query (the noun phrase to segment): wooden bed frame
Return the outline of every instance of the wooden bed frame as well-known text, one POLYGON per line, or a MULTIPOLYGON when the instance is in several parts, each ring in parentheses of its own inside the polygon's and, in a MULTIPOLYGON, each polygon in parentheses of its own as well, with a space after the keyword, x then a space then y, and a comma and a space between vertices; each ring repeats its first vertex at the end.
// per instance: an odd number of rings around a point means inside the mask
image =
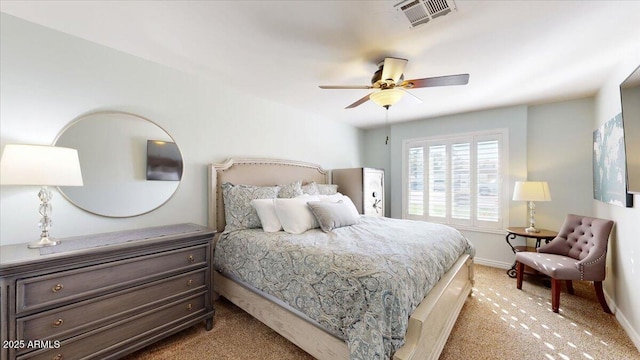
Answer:
MULTIPOLYGON (((473 259, 465 254, 459 258, 451 269, 446 273, 411 315, 404 345, 394 355, 393 360, 437 359, 441 352, 464 303, 471 292, 473 281, 473 259)), ((249 289, 214 270, 214 291, 244 310, 314 357, 322 360, 349 359, 349 351, 345 342, 298 315, 296 310, 272 300, 254 289, 249 289)), ((209 211, 208 226, 221 233, 225 228, 224 209, 221 187, 222 183, 227 182, 236 184, 267 185, 288 184, 294 181, 329 183, 329 173, 318 165, 308 163, 273 159, 229 159, 223 163, 209 165, 209 211)))

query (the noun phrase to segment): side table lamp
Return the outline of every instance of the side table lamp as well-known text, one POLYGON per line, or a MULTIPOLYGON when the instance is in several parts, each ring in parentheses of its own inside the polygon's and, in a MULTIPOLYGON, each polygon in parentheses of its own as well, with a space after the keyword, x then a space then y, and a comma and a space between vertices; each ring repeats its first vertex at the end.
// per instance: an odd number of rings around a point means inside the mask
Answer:
POLYGON ((528 201, 529 213, 529 227, 525 229, 526 232, 533 233, 541 232, 535 226, 535 201, 551 201, 551 198, 547 182, 541 181, 516 181, 513 196, 513 201, 528 201))
POLYGON ((50 237, 49 230, 52 225, 51 214, 52 208, 51 203, 52 193, 48 186, 82 186, 83 184, 78 153, 75 149, 51 146, 14 144, 10 144, 5 146, 0 162, 0 185, 25 185, 30 186, 34 185, 41 186, 38 196, 41 202, 39 209, 41 217, 39 225, 41 229, 40 241, 28 244, 28 248, 37 248, 56 245, 60 242, 50 237))

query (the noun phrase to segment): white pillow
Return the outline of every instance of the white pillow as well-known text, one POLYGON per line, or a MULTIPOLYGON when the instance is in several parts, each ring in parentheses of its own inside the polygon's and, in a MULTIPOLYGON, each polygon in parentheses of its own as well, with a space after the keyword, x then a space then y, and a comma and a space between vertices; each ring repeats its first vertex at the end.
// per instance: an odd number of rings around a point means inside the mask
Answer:
POLYGON ((319 199, 322 201, 334 202, 338 202, 341 201, 345 203, 351 212, 356 218, 360 218, 360 214, 352 200, 347 196, 340 193, 337 193, 333 195, 318 195, 319 199))
POLYGON ((319 201, 318 196, 307 195, 294 198, 282 198, 274 199, 276 214, 284 230, 289 233, 296 234, 300 234, 310 229, 320 227, 315 217, 307 205, 307 202, 312 201, 319 201))
POLYGON ((251 200, 251 204, 255 209, 257 213, 261 223, 262 227, 265 232, 277 232, 282 230, 282 225, 279 220, 275 208, 274 199, 255 199, 251 200))

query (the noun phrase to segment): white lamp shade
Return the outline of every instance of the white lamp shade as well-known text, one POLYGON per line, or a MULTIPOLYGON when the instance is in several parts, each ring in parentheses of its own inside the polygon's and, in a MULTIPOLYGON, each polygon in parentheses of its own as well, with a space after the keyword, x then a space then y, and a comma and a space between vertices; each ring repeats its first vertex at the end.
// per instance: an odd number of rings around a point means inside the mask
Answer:
POLYGON ((549 188, 547 182, 533 181, 516 181, 513 196, 513 201, 550 201, 551 199, 549 188))
POLYGON ((404 95, 404 91, 397 89, 394 88, 382 90, 372 93, 369 97, 373 102, 380 106, 386 107, 387 106, 391 106, 397 103, 404 95))
POLYGON ((6 145, 0 161, 0 185, 27 185, 50 186, 82 186, 83 184, 78 154, 77 150, 61 147, 34 145, 11 144, 6 145))

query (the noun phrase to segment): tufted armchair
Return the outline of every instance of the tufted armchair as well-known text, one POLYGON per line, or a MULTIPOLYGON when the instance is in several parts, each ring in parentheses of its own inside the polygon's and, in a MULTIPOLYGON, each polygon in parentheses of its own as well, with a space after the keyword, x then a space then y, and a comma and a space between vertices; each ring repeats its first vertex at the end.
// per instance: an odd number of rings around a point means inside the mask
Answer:
POLYGON ((521 289, 525 264, 551 278, 552 310, 557 313, 559 309, 561 283, 564 279, 569 294, 574 294, 572 280, 578 280, 593 281, 596 294, 599 302, 606 313, 612 313, 605 301, 601 282, 605 279, 605 268, 608 239, 614 221, 570 214, 565 220, 557 237, 547 244, 538 248, 536 252, 516 252, 517 289, 521 289))

